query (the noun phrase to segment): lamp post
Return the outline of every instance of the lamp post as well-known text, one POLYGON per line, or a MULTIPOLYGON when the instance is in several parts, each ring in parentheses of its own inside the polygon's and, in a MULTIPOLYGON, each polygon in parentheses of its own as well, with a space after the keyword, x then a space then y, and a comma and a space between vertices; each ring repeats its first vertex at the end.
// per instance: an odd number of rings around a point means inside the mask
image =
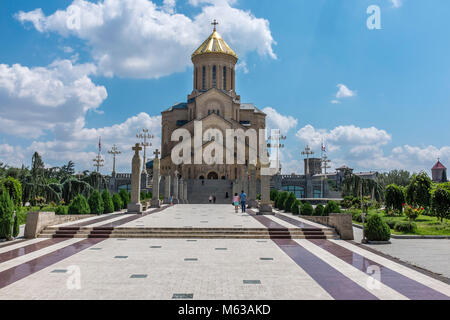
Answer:
POLYGON ((120 154, 122 154, 121 153, 115 144, 110 151, 108 151, 108 155, 109 154, 113 155, 113 167, 112 176, 115 177, 116 175, 116 156, 120 154))
POLYGON ((329 166, 329 164, 331 161, 332 160, 328 160, 328 158, 326 154, 324 154, 322 158, 322 169, 324 169, 324 177, 322 177, 322 182, 321 180, 322 187, 322 189, 321 194, 323 199, 324 197, 324 179, 326 180, 328 179, 327 174, 327 169, 331 168, 331 166, 329 166))
POLYGON ((277 174, 281 172, 281 167, 279 158, 280 156, 280 149, 282 149, 286 146, 280 141, 283 141, 287 139, 287 137, 282 135, 279 129, 274 129, 276 130, 272 130, 272 134, 268 139, 267 148, 272 149, 276 149, 276 155, 275 153, 276 161, 277 174))
POLYGON ((146 149, 147 147, 151 147, 153 145, 147 140, 154 139, 154 135, 150 134, 148 129, 144 129, 146 128, 142 129, 142 133, 136 135, 137 138, 142 140, 143 141, 139 144, 143 147, 144 152, 143 157, 143 173, 147 173, 146 168, 146 149))

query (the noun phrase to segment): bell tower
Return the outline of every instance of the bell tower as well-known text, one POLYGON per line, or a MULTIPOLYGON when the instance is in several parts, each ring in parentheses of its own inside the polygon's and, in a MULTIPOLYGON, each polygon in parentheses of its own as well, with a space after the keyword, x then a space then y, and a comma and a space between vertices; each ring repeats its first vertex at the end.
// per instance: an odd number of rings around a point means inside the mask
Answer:
POLYGON ((193 91, 191 97, 194 97, 213 88, 220 90, 234 97, 236 95, 235 90, 235 69, 238 59, 237 55, 223 39, 216 29, 218 23, 215 19, 212 24, 214 28, 212 33, 192 55, 192 61, 194 65, 193 86, 193 91))

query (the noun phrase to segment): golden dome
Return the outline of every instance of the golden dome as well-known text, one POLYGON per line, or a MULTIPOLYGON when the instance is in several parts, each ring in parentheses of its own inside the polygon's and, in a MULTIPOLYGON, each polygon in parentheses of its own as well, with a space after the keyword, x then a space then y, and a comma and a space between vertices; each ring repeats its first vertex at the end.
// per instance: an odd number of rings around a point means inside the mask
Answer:
POLYGON ((232 56, 238 59, 237 55, 231 48, 223 39, 219 33, 215 29, 213 32, 196 51, 192 54, 192 58, 198 55, 209 53, 218 53, 227 54, 232 56))

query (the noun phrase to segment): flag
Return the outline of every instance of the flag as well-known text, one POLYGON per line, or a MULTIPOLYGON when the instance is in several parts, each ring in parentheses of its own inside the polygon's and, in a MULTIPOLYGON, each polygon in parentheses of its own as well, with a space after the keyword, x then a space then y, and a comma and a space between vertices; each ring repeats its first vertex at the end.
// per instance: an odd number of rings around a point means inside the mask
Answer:
POLYGON ((322 142, 322 152, 326 152, 326 147, 322 142))

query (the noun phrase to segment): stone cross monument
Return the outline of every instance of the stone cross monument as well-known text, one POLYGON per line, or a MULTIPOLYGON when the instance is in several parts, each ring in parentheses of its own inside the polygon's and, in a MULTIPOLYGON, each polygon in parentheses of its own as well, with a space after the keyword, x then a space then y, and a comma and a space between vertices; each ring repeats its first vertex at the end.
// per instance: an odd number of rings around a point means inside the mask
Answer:
POLYGON ((153 178, 152 195, 151 208, 159 208, 161 207, 160 202, 159 195, 160 171, 160 163, 159 156, 160 152, 157 148, 154 153, 155 157, 153 165, 153 178))
POLYGON ((142 206, 140 202, 141 180, 141 159, 139 153, 142 149, 138 143, 132 149, 135 153, 132 159, 132 164, 131 187, 131 200, 127 208, 129 213, 142 213, 142 206))

